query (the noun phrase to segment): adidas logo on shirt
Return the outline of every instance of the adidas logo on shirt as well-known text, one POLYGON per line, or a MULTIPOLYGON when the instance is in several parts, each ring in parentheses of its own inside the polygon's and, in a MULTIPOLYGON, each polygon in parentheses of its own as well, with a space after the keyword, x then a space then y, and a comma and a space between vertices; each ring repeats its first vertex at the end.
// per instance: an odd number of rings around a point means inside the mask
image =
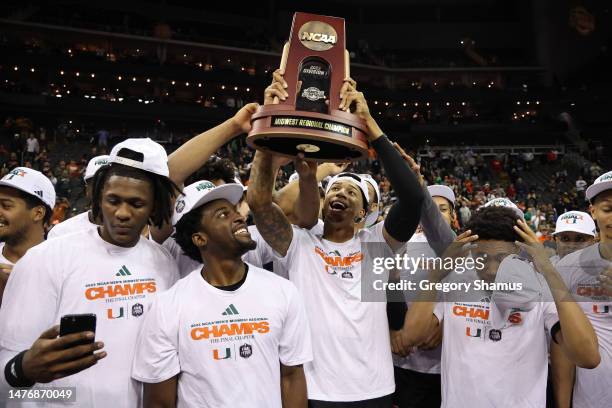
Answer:
POLYGON ((222 314, 223 315, 229 316, 234 315, 238 315, 239 313, 235 306, 232 304, 230 304, 222 314))
POLYGON ((124 264, 116 274, 116 276, 130 276, 131 274, 131 273, 127 268, 124 264))

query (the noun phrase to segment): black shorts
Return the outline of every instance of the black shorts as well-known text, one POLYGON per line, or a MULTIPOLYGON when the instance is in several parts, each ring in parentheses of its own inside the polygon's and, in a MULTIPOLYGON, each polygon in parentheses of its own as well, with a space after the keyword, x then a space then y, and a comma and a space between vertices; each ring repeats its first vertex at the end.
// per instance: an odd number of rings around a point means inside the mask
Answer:
POLYGON ((441 376, 438 374, 429 374, 421 373, 397 367, 394 367, 396 387, 396 391, 393 396, 393 402, 399 408, 439 408, 441 405, 441 376))
POLYGON ((393 394, 378 398, 365 400, 348 402, 336 402, 313 400, 309 400, 308 405, 309 408, 393 408, 393 394))

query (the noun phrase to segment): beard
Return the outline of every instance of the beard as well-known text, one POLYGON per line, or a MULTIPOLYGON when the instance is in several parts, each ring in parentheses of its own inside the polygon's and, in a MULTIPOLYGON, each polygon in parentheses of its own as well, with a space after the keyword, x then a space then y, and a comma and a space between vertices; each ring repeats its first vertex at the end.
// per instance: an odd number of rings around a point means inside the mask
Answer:
POLYGON ((6 245, 13 246, 17 245, 24 241, 26 237, 26 228, 22 228, 15 231, 4 234, 0 234, 0 242, 4 242, 6 245))

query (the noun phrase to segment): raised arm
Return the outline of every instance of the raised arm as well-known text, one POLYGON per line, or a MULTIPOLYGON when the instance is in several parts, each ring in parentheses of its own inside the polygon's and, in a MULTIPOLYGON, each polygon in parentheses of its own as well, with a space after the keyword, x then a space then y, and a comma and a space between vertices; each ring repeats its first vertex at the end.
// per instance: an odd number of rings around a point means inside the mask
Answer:
POLYGON ((438 257, 443 254, 446 249, 455 239, 456 235, 443 217, 438 207, 433 200, 425 185, 424 178, 420 172, 420 167, 396 142, 394 145, 415 174, 423 190, 424 197, 421 212, 420 223, 424 233, 430 245, 438 257))
POLYGON ((274 203, 272 199, 275 176, 278 170, 278 165, 275 164, 274 156, 268 153, 261 151, 257 151, 254 157, 251 170, 249 186, 247 193, 247 202, 253 214, 256 227, 263 238, 276 252, 285 257, 293 236, 293 231, 290 222, 278 205, 274 203))
MULTIPOLYGON (((311 228, 317 223, 319 216, 320 199, 318 192, 318 188, 314 189, 301 185, 302 179, 301 174, 299 179, 290 182, 281 189, 275 192, 273 198, 274 202, 278 204, 292 224, 296 225, 302 228, 311 228)), ((316 183, 320 182, 328 176, 333 176, 343 171, 347 165, 332 163, 323 163, 316 168, 316 183)))
POLYGON ((366 122, 366 134, 371 145, 375 150, 395 192, 398 198, 397 202, 391 208, 385 220, 383 233, 386 241, 393 250, 397 249, 412 236, 419 222, 424 193, 416 177, 400 154, 382 131, 371 115, 365 99, 363 93, 355 91, 347 92, 346 106, 355 105, 354 113, 366 122))
MULTIPOLYGON (((233 117, 225 121, 219 125, 205 132, 199 134, 186 142, 170 155, 168 159, 169 176, 172 181, 179 186, 182 187, 186 179, 204 165, 209 158, 213 154, 222 146, 237 136, 243 133, 247 133, 251 129, 250 119, 252 115, 258 107, 258 103, 250 103, 241 108, 233 117)), ((162 243, 169 237, 172 232, 172 226, 166 223, 163 228, 150 227, 151 237, 158 243, 162 243)))
POLYGON ((597 336, 590 322, 579 305, 574 300, 560 274, 550 262, 547 251, 539 241, 535 234, 525 222, 519 219, 514 229, 522 237, 525 242, 516 242, 519 246, 527 251, 532 258, 536 270, 543 275, 547 283, 555 303, 561 329, 551 335, 570 362, 582 368, 594 368, 598 366, 601 360, 597 336))

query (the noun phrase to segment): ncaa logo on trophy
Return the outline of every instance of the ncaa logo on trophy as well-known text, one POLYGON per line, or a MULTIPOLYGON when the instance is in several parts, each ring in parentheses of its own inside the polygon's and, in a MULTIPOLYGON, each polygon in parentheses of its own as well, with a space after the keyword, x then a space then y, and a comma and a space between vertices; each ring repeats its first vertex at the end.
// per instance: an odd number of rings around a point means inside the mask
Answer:
POLYGON ((251 147, 290 157, 303 153, 306 160, 333 162, 355 161, 367 157, 368 147, 365 131, 365 123, 357 116, 339 109, 340 99, 340 92, 344 79, 350 76, 348 53, 345 48, 345 20, 340 18, 297 12, 294 16, 289 40, 284 46, 280 67, 284 74, 284 78, 288 86, 286 90, 289 96, 278 104, 261 106, 252 117, 252 128, 246 140, 251 147))

